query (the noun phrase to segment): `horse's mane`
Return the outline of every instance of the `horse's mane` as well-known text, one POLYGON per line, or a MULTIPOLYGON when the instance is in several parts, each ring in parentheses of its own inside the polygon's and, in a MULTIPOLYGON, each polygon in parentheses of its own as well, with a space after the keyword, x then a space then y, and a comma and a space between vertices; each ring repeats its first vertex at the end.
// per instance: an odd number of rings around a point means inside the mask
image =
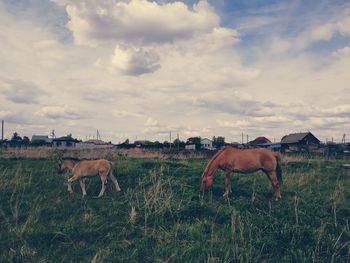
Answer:
POLYGON ((209 162, 203 174, 203 175, 206 174, 209 169, 210 165, 212 164, 215 159, 217 159, 218 156, 222 154, 221 153, 227 149, 228 148, 230 147, 225 147, 221 149, 212 157, 212 158, 209 162))

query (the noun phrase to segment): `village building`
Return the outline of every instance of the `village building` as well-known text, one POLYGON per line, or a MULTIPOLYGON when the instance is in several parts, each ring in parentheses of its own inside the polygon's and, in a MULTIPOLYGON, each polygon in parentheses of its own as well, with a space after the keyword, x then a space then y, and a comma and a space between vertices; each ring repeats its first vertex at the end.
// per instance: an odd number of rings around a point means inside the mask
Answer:
POLYGON ((203 138, 202 140, 201 138, 201 149, 210 150, 214 150, 217 148, 213 147, 213 141, 207 138, 203 138))
POLYGON ((300 133, 293 133, 282 137, 281 142, 282 150, 285 151, 305 151, 309 152, 318 149, 320 146, 320 140, 310 132, 304 132, 300 133))
POLYGON ((79 140, 75 139, 70 136, 62 136, 64 137, 54 138, 52 141, 52 145, 56 147, 60 146, 67 147, 75 147, 79 140))
POLYGON ((46 135, 33 135, 31 141, 32 142, 38 142, 51 143, 52 141, 53 140, 46 135))
POLYGON ((263 147, 271 143, 271 141, 265 137, 261 136, 262 137, 257 137, 257 138, 253 140, 248 142, 248 146, 257 147, 263 147))
POLYGON ((185 145, 185 150, 196 150, 196 145, 194 144, 187 144, 189 145, 185 145))

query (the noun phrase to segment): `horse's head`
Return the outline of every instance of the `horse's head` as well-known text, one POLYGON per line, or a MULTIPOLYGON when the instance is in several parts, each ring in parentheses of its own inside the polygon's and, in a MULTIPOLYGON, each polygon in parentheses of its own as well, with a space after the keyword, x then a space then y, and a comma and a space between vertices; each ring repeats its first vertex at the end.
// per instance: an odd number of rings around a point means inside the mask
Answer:
POLYGON ((203 175, 202 178, 200 189, 201 192, 204 193, 204 191, 208 189, 212 186, 213 182, 213 178, 214 177, 210 176, 203 175))

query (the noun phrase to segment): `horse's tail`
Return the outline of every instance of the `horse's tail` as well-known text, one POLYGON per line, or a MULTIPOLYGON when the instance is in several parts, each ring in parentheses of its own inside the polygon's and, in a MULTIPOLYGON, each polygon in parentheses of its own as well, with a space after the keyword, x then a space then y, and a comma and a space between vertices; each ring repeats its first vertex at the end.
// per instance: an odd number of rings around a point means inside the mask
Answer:
POLYGON ((282 165, 282 158, 280 153, 279 152, 275 152, 274 155, 276 159, 277 163, 276 168, 276 172, 277 178, 279 182, 279 184, 282 184, 283 183, 282 172, 281 163, 282 165))
POLYGON ((110 167, 109 176, 112 181, 114 184, 117 192, 121 191, 119 184, 114 174, 114 170, 116 173, 116 170, 111 161, 109 161, 110 167))

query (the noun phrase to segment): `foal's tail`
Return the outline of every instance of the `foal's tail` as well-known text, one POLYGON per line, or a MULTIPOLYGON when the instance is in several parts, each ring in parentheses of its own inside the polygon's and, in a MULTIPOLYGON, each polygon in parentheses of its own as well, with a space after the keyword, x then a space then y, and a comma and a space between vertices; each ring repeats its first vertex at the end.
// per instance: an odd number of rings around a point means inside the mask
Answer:
POLYGON ((108 161, 110 165, 110 169, 108 173, 109 177, 111 175, 113 175, 113 168, 114 170, 113 163, 110 161, 108 161))
POLYGON ((282 158, 280 153, 279 152, 275 152, 274 154, 277 162, 276 168, 276 172, 277 178, 279 182, 279 184, 282 184, 283 183, 282 172, 281 166, 282 162, 282 158))

